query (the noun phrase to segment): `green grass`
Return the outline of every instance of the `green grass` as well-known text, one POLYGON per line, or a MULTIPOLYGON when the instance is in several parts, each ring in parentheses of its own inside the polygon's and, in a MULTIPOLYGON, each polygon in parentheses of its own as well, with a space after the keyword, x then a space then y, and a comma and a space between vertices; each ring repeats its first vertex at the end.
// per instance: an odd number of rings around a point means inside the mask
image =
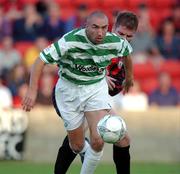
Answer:
MULTIPOLYGON (((45 163, 39 163, 14 161, 0 161, 0 174, 53 174, 53 165, 55 164, 45 163)), ((132 174, 180 174, 180 164, 159 163, 133 163, 131 168, 132 174)), ((95 174, 116 174, 115 169, 113 165, 111 164, 107 164, 103 163, 105 164, 100 164, 96 170, 95 174)), ((80 169, 81 165, 79 164, 74 163, 71 167, 67 173, 68 174, 79 174, 80 169)))

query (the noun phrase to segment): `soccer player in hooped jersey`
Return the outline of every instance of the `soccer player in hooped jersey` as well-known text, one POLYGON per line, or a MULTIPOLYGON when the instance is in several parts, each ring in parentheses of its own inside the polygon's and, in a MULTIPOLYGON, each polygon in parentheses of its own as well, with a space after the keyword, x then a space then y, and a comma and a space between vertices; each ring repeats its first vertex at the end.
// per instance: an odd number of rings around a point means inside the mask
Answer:
MULTIPOLYGON (((129 60, 131 65, 131 60, 124 59, 123 57, 112 58, 111 63, 107 68, 107 76, 109 87, 109 95, 114 96, 123 90, 123 85, 122 85, 125 79, 125 68, 123 63, 129 63, 129 60)), ((113 27, 113 32, 120 36, 125 38, 129 41, 131 41, 136 32, 138 25, 138 21, 137 17, 134 13, 124 11, 126 12, 122 12, 117 15, 116 21, 113 27)), ((126 137, 120 142, 121 146, 113 145, 113 159, 116 166, 116 168, 117 174, 130 174, 130 152, 129 154, 130 141, 128 135, 126 135, 126 137)), ((67 171, 70 165, 75 158, 77 154, 72 151, 69 145, 68 137, 66 136, 63 142, 61 147, 59 149, 56 161, 54 170, 55 174, 65 174, 67 171)), ((131 79, 128 83, 126 80, 126 85, 132 86, 132 81, 131 79)), ((53 100, 54 106, 57 103, 53 100)))
MULTIPOLYGON (((29 87, 26 95, 22 102, 22 106, 25 111, 30 111, 34 106, 37 95, 38 83, 43 67, 47 64, 53 64, 55 63, 59 65, 59 75, 60 77, 55 88, 55 99, 58 111, 59 111, 64 122, 64 126, 67 132, 70 146, 73 152, 81 154, 85 154, 80 174, 93 174, 102 156, 104 143, 102 139, 98 134, 96 127, 99 120, 105 116, 109 112, 111 108, 109 104, 108 87, 106 80, 106 68, 110 63, 111 59, 114 57, 123 57, 129 59, 132 48, 126 40, 112 33, 107 32, 108 26, 108 18, 103 12, 97 11, 90 14, 87 18, 87 23, 85 29, 76 29, 68 33, 56 42, 41 52, 39 57, 35 62, 31 71, 29 87), (85 118, 87 121, 90 134, 90 144, 85 140, 84 125, 85 118)), ((132 81, 132 72, 127 74, 126 77, 127 82, 132 81)), ((128 91, 130 86, 125 84, 125 91, 128 91)))

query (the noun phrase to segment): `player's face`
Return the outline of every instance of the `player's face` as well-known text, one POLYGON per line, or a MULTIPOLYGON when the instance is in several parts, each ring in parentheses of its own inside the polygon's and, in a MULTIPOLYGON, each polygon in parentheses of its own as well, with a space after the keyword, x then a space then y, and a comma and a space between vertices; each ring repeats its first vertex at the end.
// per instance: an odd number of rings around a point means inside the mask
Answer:
POLYGON ((134 36, 136 31, 135 30, 131 30, 129 29, 125 26, 120 25, 119 27, 115 28, 114 27, 112 31, 118 35, 124 37, 122 38, 126 38, 126 40, 131 41, 132 40, 134 36))
POLYGON ((105 16, 104 18, 92 17, 91 20, 89 20, 86 26, 86 33, 88 38, 91 42, 95 44, 99 44, 102 43, 106 35, 108 28, 108 20, 105 16))

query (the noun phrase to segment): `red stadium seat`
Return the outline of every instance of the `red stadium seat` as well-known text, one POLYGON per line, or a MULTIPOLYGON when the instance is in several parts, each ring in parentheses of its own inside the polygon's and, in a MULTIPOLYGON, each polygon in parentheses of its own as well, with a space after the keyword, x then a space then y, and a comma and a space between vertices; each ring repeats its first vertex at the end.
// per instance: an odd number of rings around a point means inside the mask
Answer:
POLYGON ((127 5, 128 5, 126 0, 103 0, 102 3, 102 8, 105 9, 113 10, 114 9, 126 9, 127 5))
POLYGON ((163 63, 162 64, 160 67, 159 71, 161 72, 165 72, 169 73, 172 78, 180 78, 180 61, 170 60, 168 60, 163 63))
POLYGON ((6 3, 5 2, 6 0, 0 0, 0 4, 6 3))
POLYGON ((161 9, 161 13, 159 13, 159 11, 155 8, 151 8, 150 10, 149 8, 150 20, 154 30, 157 31, 159 28, 162 21, 166 18, 171 15, 172 11, 168 8, 165 8, 161 9))
POLYGON ((156 3, 154 2, 157 0, 129 0, 128 2, 132 9, 133 8, 137 8, 140 4, 144 4, 148 6, 149 7, 154 7, 156 3))
POLYGON ((158 13, 160 12, 155 9, 157 8, 151 8, 150 10, 149 8, 150 21, 154 30, 157 31, 162 20, 161 14, 158 13))
POLYGON ((172 10, 170 8, 166 8, 162 10, 161 13, 161 18, 164 19, 172 15, 172 10))
POLYGON ((22 41, 23 42, 19 42, 15 43, 15 49, 16 49, 20 52, 23 57, 25 53, 28 48, 32 46, 33 43, 32 42, 28 42, 22 41))
POLYGON ((142 80, 148 78, 146 79, 151 78, 153 78, 157 76, 157 72, 155 68, 152 63, 148 62, 146 63, 144 63, 140 64, 142 63, 136 64, 134 64, 134 75, 135 79, 142 80))
POLYGON ((165 8, 171 8, 173 4, 174 5, 176 1, 177 0, 155 0, 155 7, 162 9, 165 8))
POLYGON ((148 94, 149 94, 155 90, 158 86, 158 81, 156 77, 154 78, 148 78, 140 81, 140 83, 142 91, 143 91, 148 94))
POLYGON ((61 18, 64 20, 68 20, 69 18, 75 14, 75 9, 73 8, 62 8, 61 11, 61 18))

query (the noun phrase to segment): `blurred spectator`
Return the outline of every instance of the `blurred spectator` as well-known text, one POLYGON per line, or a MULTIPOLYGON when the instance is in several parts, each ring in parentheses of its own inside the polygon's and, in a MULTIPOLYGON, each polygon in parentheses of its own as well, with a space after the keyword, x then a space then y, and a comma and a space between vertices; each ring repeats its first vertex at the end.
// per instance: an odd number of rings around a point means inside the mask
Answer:
POLYGON ((175 34, 175 30, 173 22, 171 20, 168 20, 164 21, 161 27, 158 36, 157 34, 156 42, 161 53, 165 59, 179 59, 180 61, 180 37, 178 38, 175 34))
POLYGON ((35 5, 36 7, 37 12, 43 17, 46 17, 48 8, 48 4, 49 4, 51 0, 38 0, 35 5))
POLYGON ((25 53, 24 59, 23 60, 25 65, 28 70, 29 72, 32 65, 36 59, 39 55, 40 51, 42 51, 46 46, 47 48, 48 42, 48 40, 44 37, 37 37, 33 45, 31 46, 33 47, 28 48, 25 53))
POLYGON ((147 110, 148 106, 148 97, 145 93, 141 91, 140 85, 138 81, 136 81, 135 80, 134 85, 127 94, 123 95, 120 92, 120 94, 110 98, 112 102, 113 108, 117 109, 120 108, 124 110, 131 111, 143 111, 147 110))
POLYGON ((14 97, 18 95, 18 90, 21 85, 27 82, 28 76, 27 71, 25 67, 22 63, 18 64, 13 68, 13 69, 10 74, 10 76, 8 80, 7 85, 9 88, 13 96, 14 97))
POLYGON ((178 93, 174 87, 172 87, 171 80, 171 79, 170 75, 164 72, 162 72, 159 77, 159 87, 154 91, 150 94, 149 99, 149 104, 152 106, 176 106, 180 104, 180 101, 178 97, 178 93))
POLYGON ((7 36, 11 36, 12 32, 12 26, 10 21, 6 16, 4 12, 3 8, 0 4, 0 41, 2 41, 3 37, 7 36))
POLYGON ((44 73, 43 74, 40 81, 40 87, 38 93, 37 99, 37 103, 43 105, 52 105, 52 93, 54 86, 54 75, 51 73, 46 73, 48 72, 44 73))
POLYGON ((146 62, 146 61, 149 57, 149 53, 152 53, 150 54, 157 57, 159 56, 159 52, 155 43, 154 31, 153 30, 151 25, 150 20, 149 10, 147 6, 143 4, 140 4, 138 8, 139 22, 138 29, 134 38, 131 43, 132 46, 134 51, 133 52, 133 58, 134 62, 146 62))
POLYGON ((81 4, 77 7, 75 15, 70 18, 67 22, 66 27, 66 32, 70 31, 75 28, 77 28, 84 27, 87 15, 88 15, 88 9, 86 5, 85 4, 81 4))
POLYGON ((15 41, 34 41, 35 39, 41 31, 40 32, 40 28, 42 25, 42 20, 40 16, 37 12, 34 5, 29 4, 25 6, 23 12, 23 17, 17 20, 15 20, 13 28, 13 36, 15 41))
POLYGON ((17 95, 13 97, 13 107, 16 108, 21 108, 22 104, 21 106, 22 100, 24 97, 26 93, 28 88, 28 84, 26 82, 22 82, 19 86, 17 90, 17 95))
POLYGON ((2 43, 2 48, 0 50, 0 71, 5 78, 6 78, 7 75, 10 70, 17 64, 21 62, 21 57, 19 52, 17 51, 19 50, 14 49, 13 45, 13 41, 11 37, 7 36, 3 38, 2 43))
POLYGON ((1 74, 0 77, 0 109, 8 109, 12 107, 13 99, 12 101, 12 96, 10 90, 3 84, 3 80, 1 74))
POLYGON ((3 0, 5 1, 1 2, 3 7, 6 14, 6 17, 11 21, 18 19, 21 17, 22 17, 22 9, 24 5, 21 0, 3 0))
POLYGON ((61 14, 60 7, 59 5, 53 2, 51 2, 48 7, 48 15, 45 19, 43 24, 41 28, 41 34, 42 32, 44 37, 45 36, 49 41, 53 41, 61 37, 65 34, 65 26, 66 28, 65 22, 61 19, 60 14, 61 14))
POLYGON ((165 20, 169 20, 173 22, 175 30, 175 34, 177 34, 180 38, 180 0, 179 3, 175 4, 172 9, 171 12, 172 10, 172 15, 166 18, 165 20))

